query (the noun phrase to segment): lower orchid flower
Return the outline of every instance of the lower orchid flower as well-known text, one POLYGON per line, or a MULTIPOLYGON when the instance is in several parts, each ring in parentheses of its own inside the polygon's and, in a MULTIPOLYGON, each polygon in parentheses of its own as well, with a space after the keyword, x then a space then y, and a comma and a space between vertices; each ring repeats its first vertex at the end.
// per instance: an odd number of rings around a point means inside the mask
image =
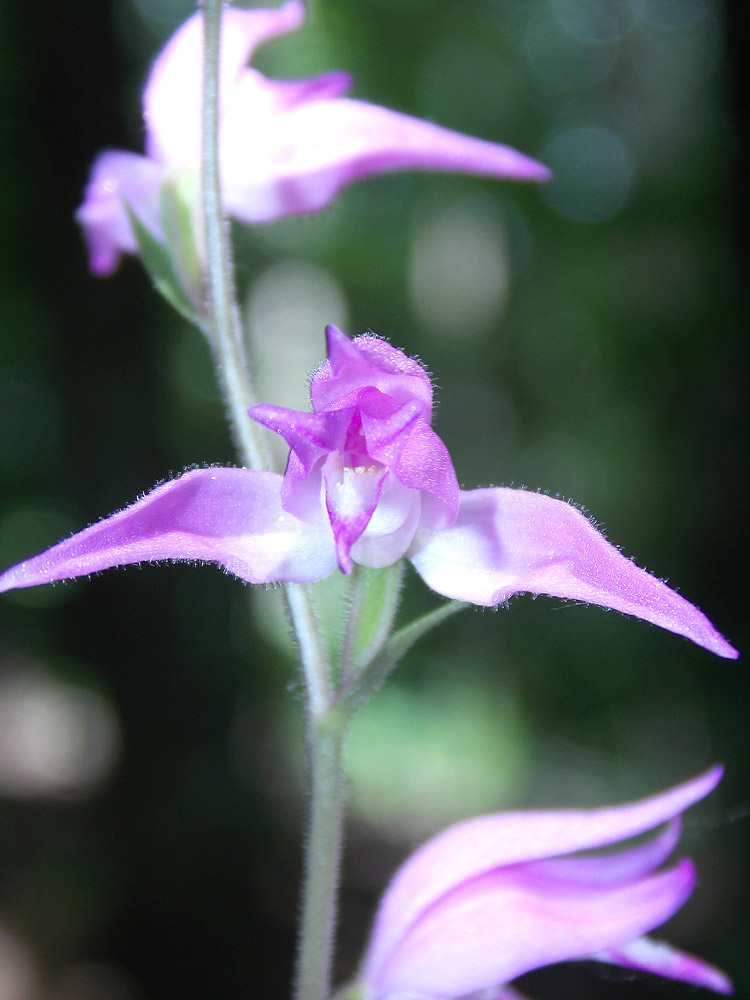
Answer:
POLYGON ((0 592, 94 573, 107 568, 144 561, 177 560, 215 562, 249 583, 318 582, 337 568, 348 575, 355 564, 380 569, 407 558, 430 588, 447 597, 479 605, 496 606, 518 593, 528 592, 599 604, 637 617, 684 636, 722 657, 735 658, 738 654, 697 608, 620 553, 575 506, 547 495, 505 487, 460 491, 449 453, 431 426, 432 384, 421 364, 372 334, 350 339, 335 327, 327 327, 328 359, 311 378, 312 412, 299 412, 268 404, 253 406, 249 415, 285 438, 291 449, 285 474, 234 468, 201 468, 162 484, 130 506, 0 575, 0 592))
POLYGON ((483 1000, 518 1000, 520 994, 507 983, 527 972, 560 961, 590 959, 652 973, 729 995, 733 986, 721 971, 664 943, 642 936, 668 919, 686 902, 695 884, 694 866, 687 858, 657 872, 679 840, 681 812, 708 794, 719 781, 723 770, 717 766, 697 778, 651 798, 618 807, 579 811, 541 811, 488 815, 453 826, 423 846, 398 871, 381 902, 358 981, 338 996, 360 1000, 455 1000, 482 995, 483 1000), (624 847, 618 843, 663 825, 665 829, 649 841, 624 847), (576 853, 618 844, 617 849, 602 856, 576 853))

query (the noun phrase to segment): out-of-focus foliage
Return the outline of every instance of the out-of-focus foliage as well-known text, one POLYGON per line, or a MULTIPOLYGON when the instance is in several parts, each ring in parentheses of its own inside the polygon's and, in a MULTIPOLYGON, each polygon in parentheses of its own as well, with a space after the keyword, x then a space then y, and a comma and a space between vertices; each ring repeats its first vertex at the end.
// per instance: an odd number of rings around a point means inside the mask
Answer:
MULTIPOLYGON (((737 68, 727 56, 732 7, 698 0, 313 0, 306 30, 264 48, 257 63, 269 75, 296 76, 342 67, 356 76, 355 95, 523 149, 553 167, 556 180, 543 190, 437 175, 382 177, 350 189, 324 214, 236 233, 239 279, 262 398, 296 407, 305 403, 306 373, 323 355, 322 325, 380 332, 431 367, 438 387, 437 423, 464 486, 519 483, 584 503, 614 541, 701 606, 740 649, 749 649, 746 625, 746 343, 742 296, 737 68)), ((298 685, 273 593, 256 593, 210 568, 180 566, 113 572, 93 581, 5 596, 0 604, 0 981, 12 1000, 162 1000, 209 995, 218 1000, 285 996, 292 959, 304 791, 298 685)), ((723 759, 727 780, 685 832, 702 879, 669 937, 725 967, 747 993, 747 674, 743 663, 720 662, 680 639, 603 611, 522 597, 498 612, 466 612, 418 647, 364 714, 350 747, 351 835, 345 879, 340 969, 348 974, 367 931, 373 900, 413 841, 473 812, 529 805, 595 804, 653 791, 723 759)), ((139 89, 152 54, 192 7, 183 0, 102 0, 26 5, 5 1, 0 12, 3 158, 0 162, 0 561, 6 566, 126 503, 157 480, 192 464, 234 461, 207 353, 197 334, 155 297, 135 261, 107 282, 91 279, 73 217, 92 157, 103 147, 140 148, 139 89)), ((539 974, 527 990, 540 998, 684 996, 685 989, 576 968, 539 974)), ((412 576, 403 616, 428 607, 432 599, 412 576)))

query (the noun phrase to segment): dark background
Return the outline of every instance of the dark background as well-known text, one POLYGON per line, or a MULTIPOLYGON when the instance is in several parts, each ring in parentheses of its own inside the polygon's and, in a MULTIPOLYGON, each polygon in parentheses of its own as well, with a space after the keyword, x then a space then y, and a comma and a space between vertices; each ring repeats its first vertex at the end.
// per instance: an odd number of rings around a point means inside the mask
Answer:
MULTIPOLYGON (((738 648, 747 650, 747 406, 745 285, 747 258, 746 7, 699 0, 366 0, 319 0, 303 33, 265 48, 256 64, 270 74, 297 77, 337 67, 353 71, 358 96, 524 149, 553 166, 557 179, 544 192, 464 178, 410 175, 376 179, 349 190, 322 215, 238 234, 238 266, 251 324, 262 332, 302 337, 300 370, 263 369, 267 394, 286 376, 299 391, 322 348, 322 323, 340 320, 351 334, 370 328, 424 359, 438 385, 437 429, 450 447, 462 486, 521 483, 584 503, 614 542, 699 604, 738 648)), ((15 1000, 112 1000, 283 997, 292 969, 304 800, 299 744, 301 699, 287 644, 273 633, 274 600, 206 567, 175 566, 114 571, 92 581, 3 596, 0 606, 0 982, 15 1000)), ((663 935, 725 968, 748 996, 748 672, 668 634, 598 609, 524 598, 495 613, 466 612, 415 650, 362 718, 350 744, 350 829, 343 903, 341 976, 352 973, 378 893, 411 846, 456 818, 504 808, 610 803, 654 791, 722 759, 728 767, 721 789, 687 816, 683 846, 699 864, 699 888, 663 935)), ((123 505, 157 481, 191 464, 235 461, 200 337, 157 300, 135 261, 106 281, 92 279, 73 217, 93 156, 103 147, 142 148, 138 94, 154 52, 191 7, 175 2, 77 0, 26 5, 6 1, 0 9, 0 136, 0 565, 7 566, 123 505)), ((686 986, 576 964, 538 973, 525 986, 534 997, 688 997, 686 986)), ((420 580, 411 576, 404 615, 431 605, 420 580)))

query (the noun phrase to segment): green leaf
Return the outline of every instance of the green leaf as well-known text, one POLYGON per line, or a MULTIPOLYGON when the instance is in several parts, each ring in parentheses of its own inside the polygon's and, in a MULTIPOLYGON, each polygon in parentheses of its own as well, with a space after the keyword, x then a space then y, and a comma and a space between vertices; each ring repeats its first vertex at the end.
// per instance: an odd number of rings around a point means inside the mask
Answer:
POLYGON ((137 241, 141 260, 156 289, 177 311, 192 323, 199 323, 196 311, 178 277, 168 248, 157 240, 138 218, 130 207, 125 205, 137 241))
POLYGON ((351 678, 348 684, 342 685, 340 705, 348 721, 352 719, 356 713, 379 688, 388 674, 419 639, 452 615, 470 606, 469 604, 457 601, 448 601, 436 609, 420 617, 402 628, 387 641, 359 673, 351 678))
POLYGON ((183 288, 194 290, 195 294, 200 295, 203 282, 203 266, 196 239, 196 227, 198 223, 194 207, 200 202, 199 177, 197 170, 182 171, 176 179, 163 183, 160 194, 160 214, 166 247, 172 261, 174 273, 179 277, 183 288))
POLYGON ((400 559, 396 564, 380 569, 372 569, 357 565, 353 573, 352 586, 340 661, 340 678, 342 685, 351 682, 382 648, 390 634, 399 600, 403 574, 403 564, 400 559))

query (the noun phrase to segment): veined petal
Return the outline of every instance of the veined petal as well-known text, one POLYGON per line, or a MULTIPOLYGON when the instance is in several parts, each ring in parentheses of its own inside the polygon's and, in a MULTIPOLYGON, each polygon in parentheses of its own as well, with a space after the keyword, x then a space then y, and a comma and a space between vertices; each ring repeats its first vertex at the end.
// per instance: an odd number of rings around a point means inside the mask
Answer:
POLYGON ((338 564, 343 573, 350 573, 353 567, 350 549, 365 530, 379 502, 387 472, 383 467, 356 467, 340 466, 337 455, 331 455, 324 466, 323 475, 325 490, 326 505, 335 542, 338 564))
POLYGON ((611 544, 577 508, 545 495, 507 488, 493 488, 462 492, 460 510, 454 525, 441 532, 416 538, 410 557, 425 582, 439 593, 452 598, 488 606, 500 604, 516 593, 529 592, 599 604, 640 618, 685 637, 720 656, 733 659, 739 655, 697 608, 647 572, 637 567, 611 544))
POLYGON ((607 948, 589 957, 599 961, 644 971, 706 988, 729 996, 733 991, 732 983, 720 970, 696 957, 676 949, 664 942, 645 937, 641 937, 620 946, 607 948))
MULTIPOLYGON (((523 181, 549 180, 550 171, 536 161, 507 146, 471 137, 379 106, 344 98, 307 101, 267 120, 261 143, 255 130, 247 126, 247 113, 235 99, 225 121, 227 202, 234 215, 248 223, 266 222, 290 214, 313 212, 327 206, 344 186, 374 174, 405 170, 444 171, 523 181)), ((257 95, 248 95, 252 100, 257 107, 257 95)))
MULTIPOLYGON (((182 165, 196 165, 200 158, 200 140, 203 26, 201 13, 197 13, 187 20, 171 38, 154 63, 144 93, 143 101, 147 135, 146 147, 147 155, 159 161, 182 165)), ((303 24, 305 13, 303 0, 289 0, 276 8, 263 8, 244 10, 229 7, 222 15, 220 60, 220 116, 224 113, 234 86, 254 50, 267 40, 295 30, 303 24)), ((246 127, 253 132, 253 122, 247 122, 246 127)))
POLYGON ((129 206, 138 218, 155 237, 160 238, 162 234, 159 212, 159 191, 165 176, 164 169, 152 160, 129 152, 107 151, 95 159, 86 189, 83 203, 76 213, 76 218, 82 228, 89 254, 89 269, 97 276, 107 276, 117 269, 122 253, 136 253, 137 244, 125 206, 129 206))
POLYGON ((365 978, 383 990, 403 989, 456 997, 508 981, 535 968, 565 960, 582 958, 613 943, 628 941, 665 921, 685 902, 695 884, 692 864, 685 859, 672 869, 623 886, 612 887, 569 885, 529 875, 524 866, 491 872, 456 887, 421 914, 378 968, 369 971, 365 978))
POLYGON ((638 835, 672 819, 705 796, 717 785, 723 772, 722 767, 715 767, 696 778, 656 796, 618 807, 590 810, 527 811, 484 816, 451 827, 419 849, 398 872, 385 894, 379 908, 368 954, 368 967, 379 968, 412 922, 453 887, 495 869, 601 847, 638 835))
POLYGON ((243 580, 255 583, 282 581, 309 582, 325 578, 336 566, 329 526, 319 527, 302 522, 283 511, 280 501, 281 477, 273 473, 227 468, 196 469, 160 486, 120 512, 106 518, 31 559, 14 566, 0 576, 0 592, 91 574, 110 567, 147 561, 180 560, 216 562, 243 580))

